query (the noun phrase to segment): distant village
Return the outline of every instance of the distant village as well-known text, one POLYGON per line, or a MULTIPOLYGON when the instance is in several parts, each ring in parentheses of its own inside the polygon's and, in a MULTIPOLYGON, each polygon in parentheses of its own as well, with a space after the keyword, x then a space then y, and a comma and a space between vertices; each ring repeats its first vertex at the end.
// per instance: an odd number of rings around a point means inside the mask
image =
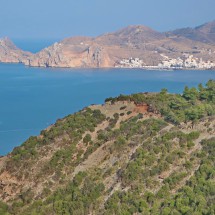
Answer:
POLYGON ((215 68, 215 63, 214 63, 210 61, 204 61, 201 59, 196 58, 192 55, 185 55, 184 54, 183 59, 179 57, 175 59, 169 57, 164 55, 160 55, 165 59, 163 61, 156 66, 151 66, 145 65, 145 64, 142 59, 136 58, 124 59, 117 63, 115 67, 120 68, 132 68, 159 69, 211 69, 215 68))

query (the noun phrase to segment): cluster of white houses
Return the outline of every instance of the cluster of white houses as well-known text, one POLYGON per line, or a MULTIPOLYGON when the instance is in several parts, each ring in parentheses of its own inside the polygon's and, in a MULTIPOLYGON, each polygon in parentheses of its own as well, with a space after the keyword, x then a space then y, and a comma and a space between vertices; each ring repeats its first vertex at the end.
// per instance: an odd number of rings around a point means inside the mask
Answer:
POLYGON ((204 61, 201 59, 196 58, 192 55, 186 55, 188 56, 184 56, 183 59, 179 57, 179 58, 176 59, 168 58, 163 61, 161 62, 163 63, 158 64, 158 68, 165 69, 170 69, 168 68, 177 69, 189 68, 192 69, 210 69, 215 68, 215 63, 214 63, 210 61, 204 61))
POLYGON ((129 59, 124 59, 122 60, 118 63, 117 63, 115 67, 122 68, 143 68, 145 65, 143 61, 144 60, 142 60, 138 58, 131 58, 129 59))
POLYGON ((214 63, 210 61, 204 61, 201 59, 196 58, 192 55, 184 55, 183 58, 178 57, 178 58, 175 59, 167 57, 168 56, 161 55, 164 59, 163 61, 156 66, 147 66, 141 59, 137 58, 124 59, 119 62, 116 66, 116 67, 121 68, 136 68, 155 69, 211 69, 215 68, 215 63, 214 63))

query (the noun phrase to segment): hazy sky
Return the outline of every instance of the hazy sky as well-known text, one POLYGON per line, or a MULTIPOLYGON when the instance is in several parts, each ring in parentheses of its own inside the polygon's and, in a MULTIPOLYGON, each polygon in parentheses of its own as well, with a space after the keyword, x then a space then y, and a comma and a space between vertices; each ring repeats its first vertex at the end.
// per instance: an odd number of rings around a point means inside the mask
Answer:
POLYGON ((193 27, 215 19, 215 0, 0 0, 0 37, 7 36, 13 39, 38 39, 43 38, 48 39, 52 38, 60 39, 66 37, 77 35, 87 35, 92 36, 101 34, 105 32, 111 32, 128 25, 141 24, 149 26, 160 31, 165 31, 177 28, 192 26, 193 27))

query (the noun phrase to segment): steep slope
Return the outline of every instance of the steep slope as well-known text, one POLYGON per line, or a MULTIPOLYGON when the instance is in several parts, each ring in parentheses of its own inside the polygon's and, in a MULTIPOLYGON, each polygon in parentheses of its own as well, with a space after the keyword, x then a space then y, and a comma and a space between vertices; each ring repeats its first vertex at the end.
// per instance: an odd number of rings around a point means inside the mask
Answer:
POLYGON ((199 84, 199 89, 185 87, 183 95, 169 94, 164 90, 157 94, 141 93, 128 96, 122 95, 116 98, 109 98, 104 105, 94 105, 58 121, 47 129, 41 132, 40 136, 30 138, 21 146, 16 148, 7 156, 0 159, 0 214, 42 214, 46 215, 59 214, 189 214, 213 214, 214 210, 213 206, 214 164, 215 128, 215 81, 208 81, 206 88, 199 84))
POLYGON ((22 50, 16 47, 12 41, 8 38, 2 38, 4 39, 0 39, 0 62, 9 63, 22 63, 27 61, 30 56, 32 56, 33 55, 29 52, 22 51, 22 50))
POLYGON ((178 29, 171 32, 168 32, 167 35, 175 35, 180 36, 193 40, 214 45, 215 43, 215 21, 214 21, 202 25, 195 28, 188 28, 178 29))

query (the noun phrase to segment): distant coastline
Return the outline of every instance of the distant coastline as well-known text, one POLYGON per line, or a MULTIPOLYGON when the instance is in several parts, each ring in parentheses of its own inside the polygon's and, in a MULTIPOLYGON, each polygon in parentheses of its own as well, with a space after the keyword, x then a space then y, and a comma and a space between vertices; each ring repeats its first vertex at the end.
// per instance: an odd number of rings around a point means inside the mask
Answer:
POLYGON ((128 70, 136 70, 136 69, 148 71, 160 71, 160 72, 164 71, 168 71, 172 72, 181 70, 182 71, 215 71, 215 67, 213 68, 193 68, 179 67, 175 67, 165 68, 154 66, 136 67, 69 67, 63 66, 65 67, 55 66, 36 66, 26 65, 21 62, 0 62, 0 64, 10 65, 23 65, 24 67, 31 68, 56 69, 69 69, 74 70, 72 69, 81 70, 86 69, 86 70, 90 69, 89 70, 95 69, 96 70, 112 70, 114 69, 119 70, 123 69, 128 70))
POLYGON ((183 29, 162 33, 156 31, 148 27, 139 25, 130 26, 112 33, 104 34, 95 38, 81 36, 68 38, 49 46, 36 53, 27 52, 20 49, 8 38, 0 39, 0 62, 7 63, 22 63, 27 66, 36 67, 67 68, 130 68, 128 69, 136 68, 148 70, 173 70, 180 69, 185 70, 189 69, 196 70, 215 70, 215 40, 214 36, 215 32, 215 21, 193 28, 183 29))

